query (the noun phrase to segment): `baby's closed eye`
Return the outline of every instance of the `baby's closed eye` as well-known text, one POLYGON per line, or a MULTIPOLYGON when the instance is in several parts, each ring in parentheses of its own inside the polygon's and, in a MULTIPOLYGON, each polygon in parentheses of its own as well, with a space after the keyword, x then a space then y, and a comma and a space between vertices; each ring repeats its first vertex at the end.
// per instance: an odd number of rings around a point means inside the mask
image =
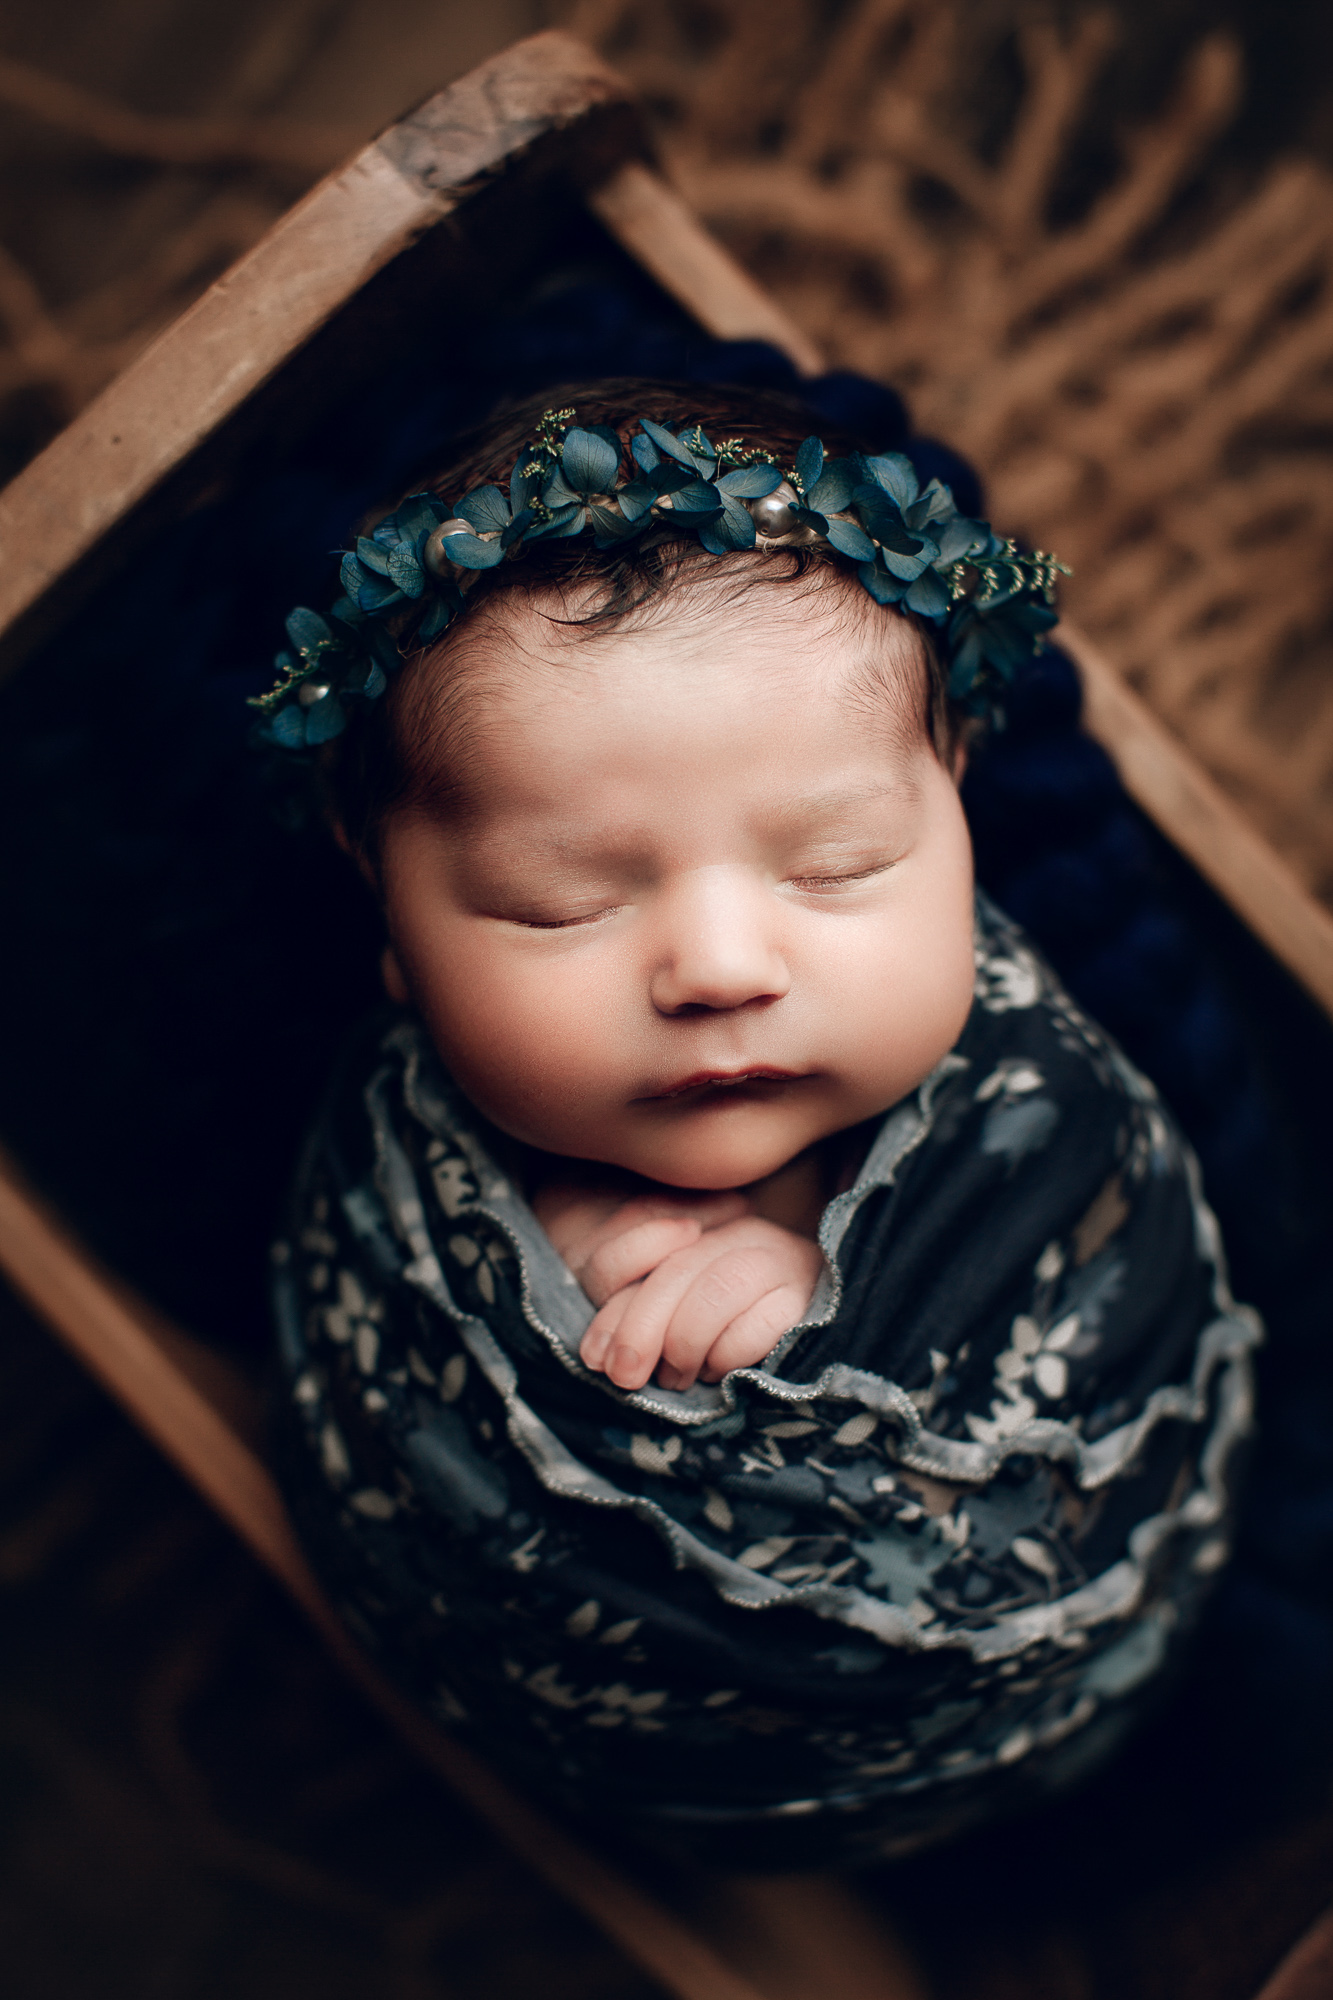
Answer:
POLYGON ((906 858, 911 849, 911 841, 902 835, 896 837, 842 840, 804 845, 790 853, 782 870, 783 887, 804 892, 817 893, 870 883, 887 874, 906 858))
POLYGON ((791 876, 787 878, 790 885, 798 889, 815 891, 866 882, 888 871, 895 864, 890 860, 881 860, 874 863, 854 868, 830 872, 814 872, 791 876))

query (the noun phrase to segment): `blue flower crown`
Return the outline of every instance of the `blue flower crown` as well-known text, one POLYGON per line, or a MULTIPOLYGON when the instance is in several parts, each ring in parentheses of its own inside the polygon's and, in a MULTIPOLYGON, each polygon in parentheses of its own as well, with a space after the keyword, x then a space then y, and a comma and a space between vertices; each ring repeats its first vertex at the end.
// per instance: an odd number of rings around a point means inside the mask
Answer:
POLYGON ((923 491, 910 461, 900 453, 829 458, 819 437, 808 437, 785 470, 772 454, 732 438, 714 446, 698 424, 676 434, 648 418, 639 418, 627 468, 620 438, 609 426, 579 427, 567 407, 543 413, 534 442, 519 454, 506 494, 494 483, 477 487, 451 507, 431 493, 412 494, 342 558, 342 593, 326 618, 300 606, 285 621, 290 646, 275 658, 281 679, 251 704, 263 713, 262 738, 288 750, 312 749, 341 735, 358 704, 377 701, 402 658, 395 635, 407 626, 417 647, 435 639, 464 609, 467 577, 519 557, 531 543, 590 533, 599 550, 631 544, 653 529, 655 540, 692 535, 711 553, 823 544, 854 563, 861 584, 878 603, 899 605, 930 623, 946 668, 949 699, 971 713, 1001 717, 1003 691, 1056 622, 1055 579, 1069 569, 1049 554, 1020 552, 985 522, 960 515, 949 488, 933 478, 923 491))

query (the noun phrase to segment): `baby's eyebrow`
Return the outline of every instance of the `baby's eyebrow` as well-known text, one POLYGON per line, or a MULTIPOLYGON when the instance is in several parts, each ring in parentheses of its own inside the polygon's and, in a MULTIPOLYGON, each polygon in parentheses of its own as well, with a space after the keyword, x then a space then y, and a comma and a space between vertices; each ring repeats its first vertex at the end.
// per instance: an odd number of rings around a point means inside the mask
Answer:
MULTIPOLYGON (((804 794, 788 795, 763 807, 757 816, 766 829, 801 832, 844 824, 854 819, 860 810, 882 802, 911 803, 919 797, 919 784, 913 775, 905 774, 893 782, 874 781, 804 794)), ((651 849, 651 832, 643 828, 591 828, 558 824, 525 836, 525 844, 539 844, 558 857, 581 861, 591 849, 619 855, 651 849)))
POLYGON ((643 830, 558 825, 524 829, 523 833, 489 837, 484 845, 487 855, 501 862, 529 859, 536 850, 542 853, 545 865, 578 869, 593 865, 612 865, 647 857, 651 852, 651 839, 643 830))
MULTIPOLYGON (((914 773, 905 772, 892 781, 875 780, 803 794, 790 794, 759 807, 750 819, 751 829, 765 840, 789 840, 855 830, 859 816, 868 807, 886 803, 912 808, 920 799, 920 784, 914 773)), ((649 862, 654 851, 653 829, 648 824, 591 826, 562 820, 487 839, 484 846, 491 861, 527 860, 540 849, 546 866, 564 866, 574 871, 593 866, 617 866, 640 861, 649 862)))
POLYGON ((862 808, 882 802, 909 802, 916 797, 919 788, 914 777, 905 776, 894 782, 872 782, 786 798, 766 817, 785 826, 805 828, 849 820, 862 808))

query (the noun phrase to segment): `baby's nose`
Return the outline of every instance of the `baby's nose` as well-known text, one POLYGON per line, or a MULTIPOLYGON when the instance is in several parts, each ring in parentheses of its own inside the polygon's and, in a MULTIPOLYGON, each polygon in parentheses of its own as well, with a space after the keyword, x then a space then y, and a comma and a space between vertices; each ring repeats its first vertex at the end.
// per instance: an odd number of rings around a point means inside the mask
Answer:
POLYGON ((754 1001, 780 998, 790 990, 791 975, 773 928, 763 887, 724 870, 702 870, 669 899, 662 943, 650 986, 652 1002, 659 1012, 673 1015, 694 1007, 712 1010, 734 1009, 754 1001))

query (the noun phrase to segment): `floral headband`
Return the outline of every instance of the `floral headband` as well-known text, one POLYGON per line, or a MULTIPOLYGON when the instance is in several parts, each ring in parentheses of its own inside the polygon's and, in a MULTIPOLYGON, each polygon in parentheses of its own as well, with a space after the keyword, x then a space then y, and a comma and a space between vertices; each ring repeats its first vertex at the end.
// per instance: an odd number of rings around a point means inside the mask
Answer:
POLYGON ((342 558, 342 594, 326 619, 301 606, 285 620, 290 647, 275 658, 281 677, 272 690, 250 702, 263 713, 262 738, 291 751, 316 747, 342 734, 358 704, 377 701, 402 658, 395 636, 408 625, 415 644, 429 643, 463 611, 468 577, 515 558, 536 541, 590 534, 600 550, 630 544, 654 529, 656 540, 688 533, 714 554, 822 543, 855 564, 861 584, 878 603, 900 605, 930 623, 947 670, 949 697, 969 712, 999 716, 1004 689, 1056 622, 1055 581, 1069 570, 1051 555, 1023 553, 981 521, 960 515, 949 488, 935 478, 923 489, 904 455, 828 457, 818 437, 806 438, 791 468, 734 438, 714 446, 698 424, 676 434, 644 417, 631 441, 628 477, 620 439, 608 426, 580 428, 569 407, 544 413, 534 443, 519 454, 506 494, 495 484, 481 485, 451 507, 430 493, 411 495, 342 558))

